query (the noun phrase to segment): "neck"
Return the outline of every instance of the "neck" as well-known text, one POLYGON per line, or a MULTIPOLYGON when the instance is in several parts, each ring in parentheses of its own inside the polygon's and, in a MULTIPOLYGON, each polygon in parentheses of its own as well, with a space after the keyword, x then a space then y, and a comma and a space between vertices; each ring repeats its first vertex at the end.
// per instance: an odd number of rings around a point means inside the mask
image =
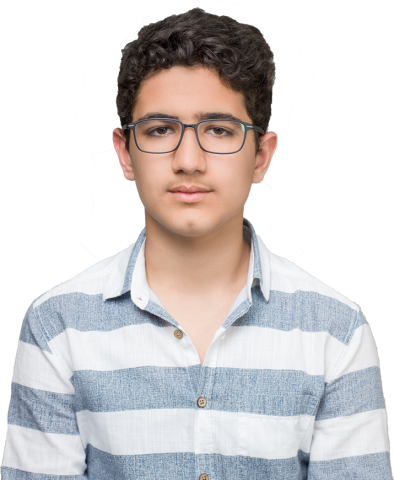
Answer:
POLYGON ((168 228, 160 223, 145 211, 146 226, 145 265, 148 284, 155 292, 166 291, 176 292, 180 295, 210 294, 225 291, 234 286, 242 288, 246 283, 249 265, 250 251, 251 245, 243 238, 243 210, 227 222, 211 231, 204 225, 205 230, 198 230, 197 226, 185 233, 184 225, 168 228))

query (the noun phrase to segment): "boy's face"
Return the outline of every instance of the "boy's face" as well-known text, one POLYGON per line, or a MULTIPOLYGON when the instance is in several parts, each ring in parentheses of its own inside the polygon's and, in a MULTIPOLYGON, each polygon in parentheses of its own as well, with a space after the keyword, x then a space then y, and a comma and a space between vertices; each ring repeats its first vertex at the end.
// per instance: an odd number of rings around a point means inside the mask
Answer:
MULTIPOLYGON (((125 137, 121 129, 114 129, 113 140, 125 177, 129 180, 135 180, 139 195, 146 211, 146 222, 158 222, 161 226, 178 235, 187 236, 200 236, 215 230, 225 224, 238 215, 243 216, 243 208, 249 194, 252 183, 260 183, 263 179, 277 145, 277 136, 272 131, 260 137, 260 149, 256 156, 255 149, 254 131, 248 131, 243 148, 239 152, 231 154, 217 154, 204 152, 198 144, 194 129, 186 127, 181 144, 174 152, 162 154, 151 154, 140 151, 136 146, 132 132, 130 132, 130 155, 125 148, 125 137), (210 191, 196 201, 181 198, 171 191, 180 185, 203 187, 210 191)), ((160 72, 143 82, 133 113, 133 121, 137 120, 149 113, 167 114, 185 123, 197 123, 199 115, 211 112, 231 114, 241 120, 253 123, 247 113, 242 95, 223 85, 216 72, 202 67, 185 67, 177 66, 160 72)))

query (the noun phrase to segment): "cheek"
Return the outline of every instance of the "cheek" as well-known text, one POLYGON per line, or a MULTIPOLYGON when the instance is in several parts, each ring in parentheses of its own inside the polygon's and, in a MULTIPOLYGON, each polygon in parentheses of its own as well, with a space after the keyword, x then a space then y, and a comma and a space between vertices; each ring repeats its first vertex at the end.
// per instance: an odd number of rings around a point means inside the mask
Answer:
POLYGON ((140 198, 144 206, 152 215, 156 214, 165 215, 169 205, 172 205, 171 200, 172 198, 167 190, 172 182, 177 179, 171 168, 171 164, 163 158, 158 161, 157 159, 147 158, 145 163, 139 162, 136 178, 136 184, 140 198))
POLYGON ((215 172, 218 180, 217 185, 218 183, 219 188, 222 193, 230 203, 237 203, 246 201, 251 187, 251 182, 253 173, 251 168, 248 168, 245 158, 240 158, 235 161, 230 162, 226 165, 224 162, 220 171, 215 172))

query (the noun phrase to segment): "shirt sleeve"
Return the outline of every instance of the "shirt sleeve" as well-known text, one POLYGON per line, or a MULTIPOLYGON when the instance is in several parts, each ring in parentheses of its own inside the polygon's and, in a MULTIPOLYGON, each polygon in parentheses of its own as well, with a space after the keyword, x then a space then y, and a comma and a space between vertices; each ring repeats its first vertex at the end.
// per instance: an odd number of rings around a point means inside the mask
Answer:
POLYGON ((87 479, 86 468, 86 454, 78 430, 75 409, 75 391, 72 383, 59 361, 51 350, 49 339, 34 307, 34 301, 28 309, 23 321, 18 345, 11 387, 11 398, 9 406, 6 442, 1 469, 2 480, 78 480, 87 479))
POLYGON ((359 307, 355 321, 351 327, 347 344, 341 346, 337 368, 325 386, 324 393, 317 410, 310 451, 308 471, 308 480, 343 480, 347 479, 368 480, 393 480, 391 467, 386 407, 383 393, 379 359, 375 342, 369 324, 359 307))

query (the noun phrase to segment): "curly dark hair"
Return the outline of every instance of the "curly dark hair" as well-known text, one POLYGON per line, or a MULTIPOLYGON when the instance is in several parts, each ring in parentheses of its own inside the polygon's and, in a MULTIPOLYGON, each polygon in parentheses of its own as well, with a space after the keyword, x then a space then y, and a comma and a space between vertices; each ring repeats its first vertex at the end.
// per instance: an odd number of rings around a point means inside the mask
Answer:
MULTIPOLYGON (((202 65, 216 70, 224 85, 243 94, 247 111, 254 124, 266 132, 271 115, 272 91, 275 78, 275 65, 272 52, 259 29, 251 25, 239 23, 231 17, 211 14, 200 8, 194 8, 182 14, 169 16, 162 20, 145 26, 140 29, 137 39, 127 44, 122 50, 122 56, 118 78, 118 91, 116 99, 117 111, 122 125, 132 122, 133 110, 143 81, 161 70, 170 68, 177 65, 188 66, 202 65)), ((130 130, 126 130, 126 147, 129 151, 130 130)), ((259 147, 259 133, 255 130, 256 153, 259 147)))

